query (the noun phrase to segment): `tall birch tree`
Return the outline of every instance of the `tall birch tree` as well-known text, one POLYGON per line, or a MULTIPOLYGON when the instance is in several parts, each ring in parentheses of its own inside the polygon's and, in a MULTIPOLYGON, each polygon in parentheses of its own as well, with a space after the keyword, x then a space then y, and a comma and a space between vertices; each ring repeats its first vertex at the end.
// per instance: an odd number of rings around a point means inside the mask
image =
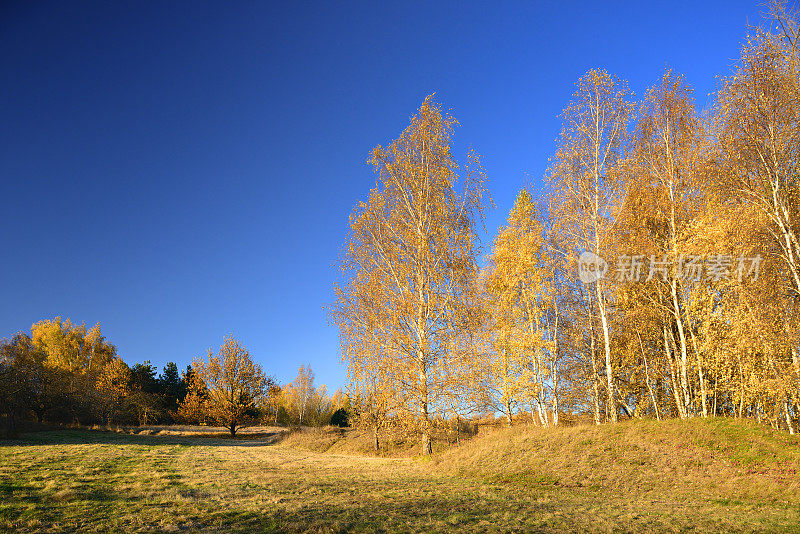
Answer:
POLYGON ((339 325, 343 356, 351 366, 369 354, 347 349, 368 340, 385 354, 383 369, 373 369, 373 373, 385 373, 393 380, 392 388, 400 398, 397 404, 398 415, 421 436, 422 454, 431 454, 432 416, 442 413, 455 375, 453 350, 465 331, 475 327, 478 240, 475 227, 483 218, 484 208, 489 201, 484 188, 484 175, 477 156, 471 154, 465 170, 460 168, 452 154, 450 140, 457 121, 437 104, 432 95, 427 98, 400 137, 387 146, 378 146, 373 150, 371 159, 378 181, 366 201, 359 203, 351 217, 349 238, 342 265, 345 281, 335 287, 337 300, 332 310, 335 322, 339 325))
MULTIPOLYGON (((562 234, 572 253, 573 267, 580 253, 589 252, 601 257, 609 250, 609 244, 613 239, 613 213, 623 196, 614 174, 627 138, 627 127, 633 108, 626 83, 602 70, 592 69, 578 81, 572 100, 563 113, 563 125, 556 153, 548 173, 548 178, 552 191, 551 212, 556 222, 556 231, 562 234)), ((594 315, 599 321, 599 343, 603 348, 609 416, 613 422, 617 420, 617 395, 613 368, 609 311, 610 306, 608 280, 600 279, 593 283, 590 294, 594 315)), ((594 353, 589 356, 594 363, 594 353)))

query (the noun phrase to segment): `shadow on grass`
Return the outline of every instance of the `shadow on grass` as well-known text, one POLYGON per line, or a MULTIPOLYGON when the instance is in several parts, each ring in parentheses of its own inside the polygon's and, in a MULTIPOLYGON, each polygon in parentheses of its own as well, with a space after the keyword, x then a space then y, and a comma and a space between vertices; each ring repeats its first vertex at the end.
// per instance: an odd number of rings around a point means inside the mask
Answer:
MULTIPOLYGON (((355 531, 378 532, 395 531, 424 532, 448 530, 461 530, 484 531, 496 520, 496 512, 503 509, 501 502, 479 503, 439 496, 435 497, 407 497, 394 502, 360 502, 356 499, 349 502, 331 503, 310 501, 299 508, 287 509, 279 505, 269 506, 259 510, 236 508, 221 509, 211 501, 194 503, 186 512, 180 508, 152 510, 153 522, 150 526, 155 529, 199 531, 241 533, 264 532, 346 532, 355 531)), ((24 526, 27 505, 36 503, 40 519, 47 524, 59 523, 68 530, 80 530, 79 525, 88 517, 76 517, 69 508, 71 504, 65 501, 53 501, 50 495, 33 492, 22 497, 18 492, 15 498, 7 502, 10 506, 2 515, 5 520, 24 526)), ((90 522, 101 523, 115 517, 113 510, 126 510, 131 497, 111 493, 104 488, 76 491, 69 499, 79 507, 91 507, 90 522)), ((553 512, 553 504, 531 504, 524 512, 516 508, 515 527, 524 527, 529 520, 544 512, 553 512)), ((96 529, 111 532, 113 527, 96 529)), ((581 525, 571 525, 579 530, 581 525)))
POLYGON ((160 445, 257 447, 268 446, 278 443, 284 438, 286 433, 281 431, 245 434, 233 437, 225 433, 209 433, 190 435, 169 435, 138 434, 101 430, 79 429, 65 429, 22 434, 15 439, 5 440, 0 440, 0 447, 17 446, 70 445, 99 444, 138 445, 156 446, 160 445))
POLYGON ((298 508, 285 508, 279 505, 259 510, 238 510, 210 511, 201 518, 205 524, 198 529, 216 531, 249 533, 256 532, 435 532, 465 531, 474 532, 499 531, 548 531, 568 532, 597 530, 592 520, 581 517, 576 511, 574 503, 540 502, 509 502, 508 498, 484 500, 472 495, 453 495, 441 494, 434 496, 406 496, 389 500, 359 500, 357 496, 352 500, 336 503, 313 500, 298 508))

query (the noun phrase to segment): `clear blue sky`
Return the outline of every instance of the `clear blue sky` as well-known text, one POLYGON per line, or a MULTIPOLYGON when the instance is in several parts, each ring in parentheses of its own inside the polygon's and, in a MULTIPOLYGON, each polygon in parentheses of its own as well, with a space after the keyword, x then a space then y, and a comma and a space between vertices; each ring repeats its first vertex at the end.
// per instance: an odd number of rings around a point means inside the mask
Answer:
POLYGON ((346 370, 339 360, 336 329, 328 325, 323 306, 331 301, 335 261, 345 239, 349 212, 375 183, 367 160, 371 147, 389 142, 399 133, 427 94, 434 92, 462 123, 454 139, 460 155, 470 145, 483 155, 497 209, 487 219, 491 234, 503 220, 519 188, 541 178, 560 126, 558 115, 572 94, 574 82, 590 67, 602 67, 628 80, 637 94, 656 81, 666 65, 685 74, 703 108, 717 84, 715 76, 729 73, 749 25, 763 23, 757 2, 570 2, 396 3, 140 2, 3 2, 0 9, 0 337, 28 329, 34 321, 58 315, 89 324, 97 322, 128 364, 147 359, 160 366, 172 359, 182 368, 233 331, 267 370, 284 382, 293 378, 300 363, 311 363, 319 382, 335 388, 343 384, 346 370))

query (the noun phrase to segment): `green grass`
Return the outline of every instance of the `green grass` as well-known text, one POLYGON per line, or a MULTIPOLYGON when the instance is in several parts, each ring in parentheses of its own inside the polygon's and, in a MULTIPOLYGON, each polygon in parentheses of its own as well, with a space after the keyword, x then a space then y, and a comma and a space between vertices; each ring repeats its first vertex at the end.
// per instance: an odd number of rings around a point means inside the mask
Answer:
POLYGON ((314 433, 277 442, 269 435, 244 436, 240 439, 171 435, 135 435, 79 430, 31 433, 16 441, 0 442, 0 530, 22 532, 208 531, 212 532, 469 531, 797 531, 800 524, 800 493, 796 468, 800 463, 799 440, 752 424, 728 420, 705 421, 629 422, 614 426, 588 426, 560 429, 514 428, 475 438, 425 461, 415 458, 378 458, 339 452, 363 447, 365 437, 357 433, 314 433))

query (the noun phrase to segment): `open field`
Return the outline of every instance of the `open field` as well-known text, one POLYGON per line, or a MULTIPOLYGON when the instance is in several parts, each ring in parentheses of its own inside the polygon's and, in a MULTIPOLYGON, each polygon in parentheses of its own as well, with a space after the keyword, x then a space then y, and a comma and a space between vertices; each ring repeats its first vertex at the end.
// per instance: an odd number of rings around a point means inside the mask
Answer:
POLYGON ((747 423, 721 420, 711 421, 630 422, 596 428, 591 426, 546 430, 522 427, 481 436, 429 458, 377 458, 341 452, 357 441, 353 433, 330 431, 309 432, 285 439, 268 427, 233 440, 205 432, 153 429, 157 435, 77 430, 62 430, 27 434, 17 441, 0 442, 0 529, 22 532, 59 531, 305 531, 573 531, 577 530, 606 531, 797 531, 800 521, 800 442, 795 438, 747 423))

